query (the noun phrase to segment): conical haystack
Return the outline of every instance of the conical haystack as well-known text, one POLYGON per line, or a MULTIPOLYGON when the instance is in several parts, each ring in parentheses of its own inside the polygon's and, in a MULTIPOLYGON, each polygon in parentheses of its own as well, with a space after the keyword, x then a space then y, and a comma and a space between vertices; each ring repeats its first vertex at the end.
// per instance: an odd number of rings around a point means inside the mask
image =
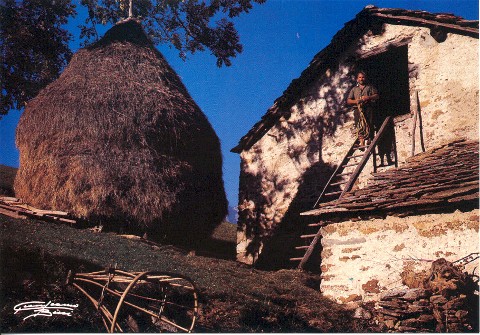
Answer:
POLYGON ((195 239, 209 233, 227 214, 227 205, 222 178, 222 160, 219 140, 206 117, 192 99, 177 75, 147 37, 140 24, 132 19, 112 27, 96 45, 78 51, 58 80, 46 87, 36 98, 29 102, 18 126, 16 142, 20 152, 20 166, 15 182, 16 196, 37 207, 68 211, 94 222, 138 233, 149 232, 150 236, 195 239))

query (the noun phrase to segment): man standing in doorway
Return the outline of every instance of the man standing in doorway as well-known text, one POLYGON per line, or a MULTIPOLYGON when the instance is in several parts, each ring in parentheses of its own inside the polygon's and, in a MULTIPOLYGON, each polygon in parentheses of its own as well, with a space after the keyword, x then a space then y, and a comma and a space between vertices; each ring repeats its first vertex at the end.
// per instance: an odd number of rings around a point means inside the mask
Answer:
POLYGON ((369 142, 373 134, 373 103, 378 100, 379 96, 378 91, 372 86, 367 84, 367 77, 364 71, 359 71, 357 75, 357 85, 353 88, 351 90, 348 96, 347 104, 353 106, 354 112, 354 117, 355 125, 360 146, 365 146, 365 140, 369 142))

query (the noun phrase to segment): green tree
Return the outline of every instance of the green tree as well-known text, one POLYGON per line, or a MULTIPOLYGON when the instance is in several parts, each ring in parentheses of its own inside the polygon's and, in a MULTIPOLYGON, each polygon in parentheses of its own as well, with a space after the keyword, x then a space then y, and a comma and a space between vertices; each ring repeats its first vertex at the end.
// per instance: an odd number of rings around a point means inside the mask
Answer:
POLYGON ((13 108, 20 109, 24 107, 25 102, 32 98, 45 86, 56 78, 71 58, 72 53, 68 45, 72 35, 61 26, 67 23, 68 19, 76 14, 74 6, 67 0, 48 1, 38 0, 27 0, 23 1, 5 0, 0 6, 0 48, 2 60, 1 75, 2 88, 0 116, 7 114, 9 110, 13 108))
MULTIPOLYGON (((262 3, 267 0, 87 0, 81 0, 80 5, 87 9, 87 16, 81 30, 79 38, 83 40, 82 45, 87 45, 98 39, 97 29, 99 25, 113 24, 120 20, 128 17, 131 3, 133 15, 141 19, 146 31, 151 37, 155 44, 170 43, 178 50, 180 58, 185 59, 187 54, 209 49, 216 59, 217 66, 230 66, 232 58, 243 51, 239 36, 232 19, 251 10, 254 3, 262 3)), ((75 17, 77 13, 74 0, 4 0, 0 6, 2 71, 2 88, 0 117, 13 108, 20 109, 46 85, 57 78, 70 59, 72 54, 68 44, 73 37, 64 26, 70 18, 75 17)))

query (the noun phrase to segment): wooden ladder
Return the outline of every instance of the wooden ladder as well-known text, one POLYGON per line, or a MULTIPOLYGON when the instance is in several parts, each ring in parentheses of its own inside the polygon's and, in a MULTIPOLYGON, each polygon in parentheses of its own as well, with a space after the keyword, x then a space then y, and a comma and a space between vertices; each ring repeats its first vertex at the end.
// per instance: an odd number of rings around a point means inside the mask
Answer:
MULTIPOLYGON (((388 116, 384 121, 382 125, 369 145, 359 146, 359 139, 355 140, 341 162, 337 167, 326 184, 322 192, 315 203, 313 209, 317 208, 320 203, 333 201, 342 197, 351 189, 361 173, 371 155, 373 154, 373 158, 374 172, 376 172, 378 167, 376 160, 377 156, 375 149, 386 132, 390 122, 392 122, 392 117, 388 116)), ((301 235, 300 238, 304 241, 304 245, 295 247, 296 250, 305 251, 302 257, 298 257, 290 258, 291 261, 300 261, 299 268, 303 268, 317 245, 320 238, 320 230, 321 222, 307 225, 310 230, 315 229, 313 232, 301 235)), ((396 148, 394 143, 393 150, 395 154, 394 161, 395 166, 398 167, 397 159, 396 148)))

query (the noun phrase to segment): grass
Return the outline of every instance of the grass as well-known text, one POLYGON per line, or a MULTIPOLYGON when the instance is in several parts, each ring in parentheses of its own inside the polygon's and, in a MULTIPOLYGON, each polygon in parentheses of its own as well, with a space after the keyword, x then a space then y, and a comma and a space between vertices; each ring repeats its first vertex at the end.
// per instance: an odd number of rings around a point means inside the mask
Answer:
MULTIPOLYGON (((231 260, 195 255, 188 251, 166 245, 154 246, 108 233, 96 233, 63 225, 32 220, 18 220, 0 216, 1 256, 2 270, 1 283, 1 306, 2 332, 47 331, 81 331, 92 332, 103 331, 99 318, 89 302, 72 289, 63 285, 68 269, 81 270, 100 269, 115 264, 121 269, 133 271, 144 271, 153 270, 177 273, 192 278, 200 292, 201 311, 195 332, 332 332, 365 331, 373 328, 369 325, 352 318, 351 312, 323 297, 318 290, 319 276, 294 270, 261 271, 231 260), (32 300, 40 299, 80 304, 78 317, 74 319, 67 318, 49 319, 31 318, 24 321, 17 315, 13 315, 13 305, 32 300)), ((216 233, 216 240, 230 243, 235 226, 225 223, 216 233)))

